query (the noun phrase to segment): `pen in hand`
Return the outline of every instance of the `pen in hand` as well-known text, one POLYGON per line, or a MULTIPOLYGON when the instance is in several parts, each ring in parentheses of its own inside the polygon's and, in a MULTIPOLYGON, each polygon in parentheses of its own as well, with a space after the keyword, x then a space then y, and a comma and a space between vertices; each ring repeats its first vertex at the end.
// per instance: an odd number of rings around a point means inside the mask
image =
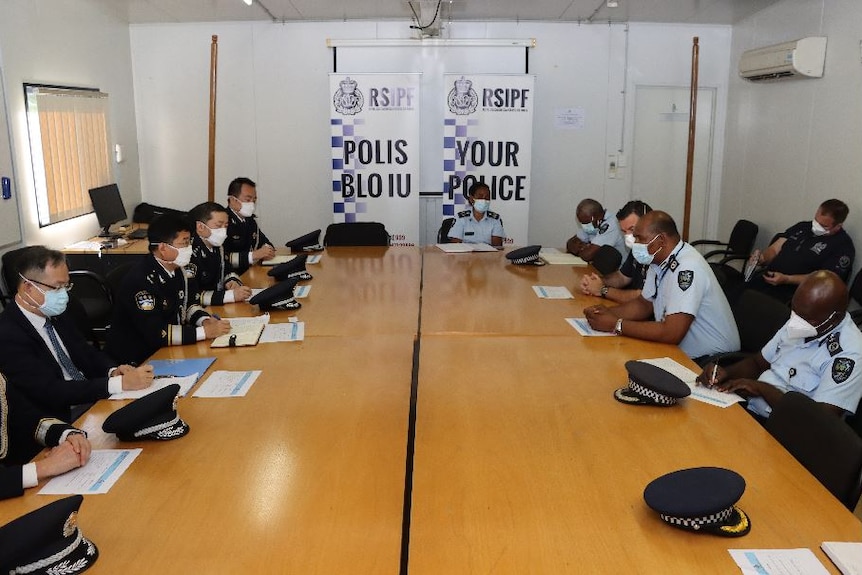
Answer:
POLYGON ((718 363, 715 363, 714 366, 710 380, 709 385, 710 388, 715 387, 715 386, 717 382, 717 375, 718 363))

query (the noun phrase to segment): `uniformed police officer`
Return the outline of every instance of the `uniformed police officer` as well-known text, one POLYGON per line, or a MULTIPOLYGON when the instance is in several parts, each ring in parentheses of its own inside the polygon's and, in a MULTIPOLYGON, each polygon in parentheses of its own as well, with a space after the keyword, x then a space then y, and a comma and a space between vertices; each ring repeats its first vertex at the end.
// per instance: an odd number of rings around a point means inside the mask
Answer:
POLYGON ((201 303, 205 306, 245 301, 251 297, 252 293, 251 289, 243 284, 239 276, 231 270, 230 264, 224 255, 223 244, 227 236, 228 212, 223 206, 214 202, 205 202, 194 207, 189 213, 190 221, 194 223, 195 231, 192 240, 192 261, 186 268, 187 277, 195 279, 201 294, 201 303))
POLYGON ((737 393, 748 398, 748 409, 762 418, 768 418, 777 401, 788 391, 797 391, 811 398, 837 414, 854 413, 862 396, 862 334, 847 312, 849 294, 846 285, 833 271, 818 271, 809 275, 798 288, 792 299, 790 319, 763 348, 760 353, 726 367, 707 366, 698 378, 702 384, 737 393))
POLYGON ((171 214, 165 214, 155 219, 149 226, 148 235, 150 253, 130 270, 120 286, 114 306, 114 313, 106 348, 109 354, 123 363, 141 363, 162 346, 187 344, 216 337, 231 331, 229 322, 210 316, 202 307, 195 283, 187 278, 183 269, 190 262, 192 253, 190 227, 184 219, 171 214))
POLYGON ((566 246, 568 252, 573 254, 588 262, 592 261, 599 248, 604 245, 610 245, 618 251, 623 259, 627 257, 629 250, 626 246, 620 227, 608 218, 607 212, 599 202, 593 199, 584 199, 578 205, 576 211, 576 217, 579 223, 579 228, 575 235, 568 240, 566 246))
POLYGON ((855 249, 851 238, 842 227, 850 210, 842 200, 831 199, 822 203, 817 210, 813 220, 800 222, 790 227, 772 244, 759 255, 758 264, 765 265, 763 274, 752 279, 749 286, 788 303, 799 284, 814 270, 832 270, 846 283, 855 258, 855 249))
POLYGON ((499 214, 488 209, 490 205, 490 188, 482 181, 477 181, 470 187, 467 198, 471 208, 457 213, 458 217, 448 234, 450 241, 457 243, 483 243, 494 246, 502 246, 505 234, 499 214))
POLYGON ((0 373, 0 500, 22 495, 25 488, 35 487, 40 480, 58 475, 86 464, 90 456, 92 446, 83 432, 64 422, 47 416, 34 406, 14 388, 7 388, 4 376, 0 373), (24 463, 32 458, 32 450, 28 447, 30 443, 38 443, 38 447, 55 446, 46 456, 33 463, 24 463))
MULTIPOLYGON (((649 266, 640 264, 635 261, 633 256, 630 252, 627 258, 619 269, 602 277, 594 273, 583 276, 580 286, 584 294, 597 296, 620 303, 637 298, 643 286, 649 266)), ((616 216, 621 231, 624 235, 625 246, 629 249, 634 245, 634 229, 641 217, 653 209, 647 204, 639 200, 633 200, 628 202, 617 212, 616 216)))
POLYGON ((696 361, 715 354, 740 350, 740 342, 737 327, 727 300, 710 267, 697 250, 681 240, 674 221, 667 213, 657 210, 648 213, 640 219, 635 227, 632 253, 638 263, 649 266, 644 286, 640 296, 615 307, 595 306, 584 309, 587 320, 594 329, 646 340, 677 344, 688 356, 696 361))
POLYGON ((260 230, 254 215, 257 198, 256 184, 250 178, 240 177, 233 180, 228 186, 228 201, 229 215, 228 234, 224 244, 224 248, 231 266, 236 273, 241 275, 254 263, 271 259, 275 256, 275 250, 272 244, 265 234, 260 230))

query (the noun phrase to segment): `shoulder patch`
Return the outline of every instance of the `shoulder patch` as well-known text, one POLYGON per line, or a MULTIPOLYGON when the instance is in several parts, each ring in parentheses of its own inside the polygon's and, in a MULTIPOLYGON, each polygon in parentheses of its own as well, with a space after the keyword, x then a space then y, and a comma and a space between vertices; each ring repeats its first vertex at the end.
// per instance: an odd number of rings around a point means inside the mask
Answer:
POLYGON ((849 358, 840 357, 842 358, 837 358, 833 361, 832 370, 832 378, 835 383, 838 384, 842 383, 848 379, 852 373, 855 366, 855 361, 849 358))
POLYGON ((155 308, 155 297, 146 290, 143 290, 138 292, 135 296, 135 302, 139 310, 146 311, 146 312, 151 311, 155 308))
POLYGON ((843 349, 840 344, 839 337, 840 339, 840 332, 834 332, 828 336, 825 341, 828 352, 833 357, 839 353, 841 353, 843 349))
POLYGON ((458 218, 459 217, 469 217, 472 211, 473 210, 464 210, 457 213, 458 218))
POLYGON ((668 268, 672 271, 676 270, 676 269, 679 265, 679 263, 675 255, 672 255, 670 260, 668 264, 668 268))
POLYGON ((850 267, 851 263, 851 259, 849 256, 845 255, 839 258, 838 264, 839 268, 843 269, 847 269, 850 267))
POLYGON ((679 286, 682 291, 686 291, 692 285, 694 276, 694 271, 690 270, 684 270, 679 272, 677 276, 679 286))
POLYGON ((487 217, 494 219, 500 219, 500 215, 498 213, 491 211, 487 211, 486 214, 487 217))
POLYGON ((609 224, 605 222, 606 223, 602 223, 598 229, 599 233, 603 234, 607 232, 609 227, 609 224))
POLYGON ((185 272, 185 276, 190 279, 194 279, 197 275, 198 267, 195 263, 189 263, 183 268, 185 272))

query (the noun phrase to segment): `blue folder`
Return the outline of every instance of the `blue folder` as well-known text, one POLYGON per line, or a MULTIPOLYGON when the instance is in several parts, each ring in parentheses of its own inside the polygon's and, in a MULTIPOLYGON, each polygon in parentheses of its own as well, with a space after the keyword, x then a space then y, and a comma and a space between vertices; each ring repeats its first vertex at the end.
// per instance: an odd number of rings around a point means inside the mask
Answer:
POLYGON ((150 360, 148 363, 153 366, 154 376, 172 376, 183 377, 198 373, 198 380, 216 359, 215 357, 202 357, 204 358, 182 359, 150 360))

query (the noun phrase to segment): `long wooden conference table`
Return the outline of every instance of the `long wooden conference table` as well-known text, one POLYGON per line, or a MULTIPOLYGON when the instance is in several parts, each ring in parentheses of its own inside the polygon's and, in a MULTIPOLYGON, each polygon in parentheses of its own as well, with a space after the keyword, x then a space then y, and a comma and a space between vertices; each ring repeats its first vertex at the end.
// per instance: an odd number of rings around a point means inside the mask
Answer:
MULTIPOLYGON (((612 391, 626 384, 625 360, 666 356, 695 368, 676 347, 618 337, 582 338, 564 321, 597 300, 576 294, 575 286, 586 269, 567 266, 514 267, 499 253, 445 254, 435 248, 385 248, 328 248, 319 264, 310 265, 312 290, 298 312, 274 312, 272 322, 295 316, 306 324, 305 341, 215 351, 206 344, 162 349, 155 358, 217 357, 210 370, 263 370, 245 398, 217 399, 181 398, 178 411, 191 427, 189 436, 165 443, 122 443, 101 431, 102 420, 124 402, 101 401, 79 420, 96 448, 143 447, 142 453, 108 494, 87 496, 78 519, 84 533, 99 546, 101 555, 92 573, 419 573, 738 573, 727 548, 811 548, 831 573, 838 573, 818 547, 825 540, 862 540, 862 525, 738 405, 724 410, 688 399, 672 409, 628 407, 613 400, 612 391), (744 475, 748 486, 739 504, 751 517, 752 532, 739 540, 694 534, 667 526, 642 502, 643 487, 658 475, 691 466, 726 466, 744 475), (576 296, 574 300, 537 299, 532 285, 566 285, 576 296)), ((0 502, 0 524, 58 498, 38 495, 35 487, 22 498, 0 502)), ((243 303, 216 308, 228 316, 256 315, 258 309, 243 303)), ((250 286, 270 285, 265 268, 255 267, 247 275, 250 286)))

